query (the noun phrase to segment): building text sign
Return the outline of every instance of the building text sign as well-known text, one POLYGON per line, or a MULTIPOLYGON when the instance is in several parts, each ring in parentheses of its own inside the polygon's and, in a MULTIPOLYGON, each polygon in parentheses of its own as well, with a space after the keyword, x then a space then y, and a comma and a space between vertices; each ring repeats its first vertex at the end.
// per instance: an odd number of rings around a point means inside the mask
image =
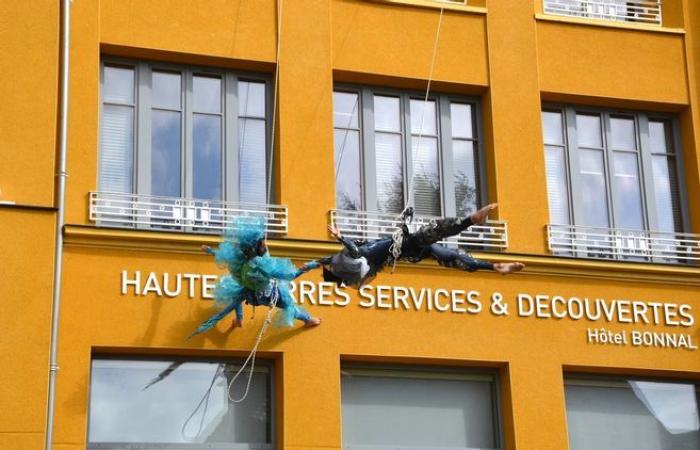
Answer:
MULTIPOLYGON (((367 285, 358 290, 354 300, 358 307, 367 309, 398 310, 474 315, 487 314, 497 317, 513 316, 525 319, 586 321, 595 324, 585 332, 589 344, 697 350, 697 345, 688 331, 695 323, 692 306, 686 303, 581 297, 529 292, 521 292, 507 297, 498 291, 488 292, 473 290, 377 285, 367 285), (652 325, 677 328, 676 332, 655 332, 643 330, 612 331, 605 328, 606 324, 652 325)), ((218 276, 183 273, 174 274, 123 270, 120 276, 121 295, 168 297, 186 296, 190 298, 213 299, 213 292, 218 276)), ((298 281, 292 284, 292 296, 299 305, 346 307, 354 303, 349 291, 329 282, 298 281)))

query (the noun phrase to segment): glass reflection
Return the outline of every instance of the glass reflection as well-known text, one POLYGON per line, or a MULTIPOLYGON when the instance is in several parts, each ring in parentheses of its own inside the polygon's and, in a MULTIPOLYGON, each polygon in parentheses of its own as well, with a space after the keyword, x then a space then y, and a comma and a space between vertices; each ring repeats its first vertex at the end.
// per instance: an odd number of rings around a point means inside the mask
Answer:
POLYGON ((467 104, 451 103, 450 106, 451 113, 450 118, 452 137, 455 138, 473 138, 473 127, 472 110, 471 105, 467 104))
POLYGON ((239 118, 239 137, 240 141, 239 154, 240 173, 239 186, 240 200, 244 202, 267 203, 267 189, 266 182, 267 178, 266 151, 265 120, 251 119, 239 118))
POLYGON ((180 109, 181 103, 181 77, 179 73, 164 72, 152 71, 152 88, 151 93, 153 106, 159 108, 172 109, 176 110, 180 109))
POLYGON ((477 176, 475 150, 475 144, 470 141, 453 140, 453 156, 454 160, 453 169, 457 216, 462 217, 476 211, 478 203, 477 194, 477 185, 478 183, 477 176))
POLYGON ((633 119, 614 117, 610 118, 610 131, 611 141, 610 145, 612 149, 621 150, 636 150, 636 141, 635 124, 633 119))
POLYGON ((105 66, 103 72, 103 101, 108 102, 130 104, 134 104, 134 71, 132 68, 108 66, 105 66))
POLYGON ((193 76, 193 106, 195 112, 217 113, 221 113, 221 79, 216 77, 193 76))
POLYGON ((673 149, 668 145, 669 125, 667 122, 657 121, 649 121, 649 141, 652 152, 657 153, 671 153, 673 149))
POLYGON ((626 384, 615 382, 594 382, 588 383, 584 381, 566 385, 566 403, 570 450, 695 450, 700 448, 700 435, 698 423, 698 408, 696 388, 693 384, 630 381, 626 384))
POLYGON ((399 99, 394 97, 374 96, 374 112, 375 130, 381 131, 401 132, 400 121, 400 110, 399 99))
POLYGON ((411 128, 413 134, 420 135, 437 135, 437 130, 436 107, 435 101, 430 100, 426 102, 423 100, 418 100, 412 99, 410 102, 411 128))
POLYGON ((103 110, 101 142, 100 190, 110 192, 116 192, 131 193, 133 185, 133 163, 134 119, 133 107, 128 106, 104 105, 103 110))
POLYGON ((640 230, 644 229, 642 206, 641 190, 639 181, 637 155, 633 153, 613 152, 613 182, 614 186, 613 190, 616 219, 616 224, 618 228, 622 228, 640 230))
POLYGON ((659 231, 671 232, 683 230, 680 206, 680 196, 678 188, 678 182, 675 158, 671 156, 661 155, 654 155, 652 158, 652 163, 654 190, 657 225, 659 231))
POLYGON ((543 131, 545 144, 550 144, 563 145, 562 117, 560 112, 544 111, 542 113, 543 131))
POLYGON ((582 220, 583 225, 598 227, 609 227, 609 219, 607 202, 605 174, 604 170, 603 155, 602 151, 579 149, 580 165, 580 182, 583 211, 584 216, 582 220))
POLYGON ((219 116, 215 116, 199 114, 194 114, 193 121, 193 197, 199 199, 221 200, 222 188, 221 177, 222 169, 221 165, 222 157, 221 144, 222 140, 221 133, 221 120, 219 116))
POLYGON ((401 145, 401 139, 399 135, 384 133, 375 133, 376 163, 377 189, 377 207, 380 212, 397 213, 402 211, 404 203, 403 172, 403 161, 401 145))
POLYGON ((554 146, 546 146, 545 150, 546 160, 546 179, 547 183, 550 223, 555 224, 567 225, 570 224, 569 209, 569 200, 566 170, 566 156, 563 148, 554 146))
POLYGON ((247 117, 265 118, 265 83, 260 82, 238 81, 238 87, 239 115, 247 117))
POLYGON ((439 216, 441 215, 441 205, 438 148, 437 138, 423 136, 419 139, 414 136, 412 140, 413 155, 412 162, 413 166, 412 185, 410 187, 413 191, 414 199, 415 213, 439 216))
POLYGON ((181 113, 170 111, 152 110, 152 119, 151 128, 152 132, 151 187, 151 195, 180 197, 181 193, 181 113))
MULTIPOLYGON (((94 444, 100 443, 157 444, 182 444, 186 443, 227 444, 238 443, 267 444, 271 443, 270 432, 269 373, 265 370, 254 373, 249 394, 244 402, 237 404, 228 400, 227 384, 239 367, 228 363, 121 360, 94 360, 92 366, 89 417, 89 443, 94 444), (211 387, 206 408, 196 408, 211 387), (193 419, 186 423, 191 414, 193 419)), ((232 388, 234 396, 246 386, 242 376, 232 388)))
POLYGON ((333 92, 334 118, 334 127, 345 128, 358 128, 358 107, 359 97, 357 93, 339 92, 333 92))
POLYGON ((578 114, 576 116, 577 129, 576 129, 578 144, 581 147, 587 147, 602 148, 602 142, 600 118, 598 115, 578 114))
POLYGON ((334 149, 336 169, 336 208, 346 210, 362 210, 360 172, 359 131, 336 129, 334 132, 334 149))

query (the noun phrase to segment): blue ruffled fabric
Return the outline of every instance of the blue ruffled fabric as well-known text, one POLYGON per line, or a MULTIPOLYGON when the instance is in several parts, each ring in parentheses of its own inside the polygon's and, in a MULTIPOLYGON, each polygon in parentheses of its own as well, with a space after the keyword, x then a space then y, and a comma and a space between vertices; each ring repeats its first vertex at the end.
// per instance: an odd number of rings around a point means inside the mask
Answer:
POLYGON ((267 254, 246 259, 246 254, 251 255, 258 244, 265 236, 265 222, 262 216, 247 216, 235 219, 223 235, 224 241, 212 252, 218 266, 227 269, 230 274, 220 277, 214 291, 214 297, 217 304, 222 310, 203 323, 193 335, 203 332, 211 328, 224 317, 235 310, 242 315, 241 302, 248 302, 255 305, 270 305, 272 298, 279 295, 277 305, 279 309, 274 321, 275 326, 292 327, 296 319, 307 320, 308 313, 294 304, 290 291, 290 282, 302 273, 288 258, 275 258, 267 254))

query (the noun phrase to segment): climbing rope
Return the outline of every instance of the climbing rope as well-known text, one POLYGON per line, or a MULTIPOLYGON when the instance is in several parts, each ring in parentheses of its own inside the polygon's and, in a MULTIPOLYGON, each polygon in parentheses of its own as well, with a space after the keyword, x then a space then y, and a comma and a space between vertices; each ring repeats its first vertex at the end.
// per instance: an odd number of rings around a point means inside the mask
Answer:
MULTIPOLYGON (((272 298, 266 318, 257 336, 256 342, 247 358, 227 385, 227 396, 230 401, 234 403, 241 403, 247 398, 252 381, 252 377, 254 372, 257 352, 259 346, 265 333, 271 324, 273 311, 279 299, 279 292, 276 288, 276 283, 273 281, 271 285, 272 298), (233 398, 231 395, 232 384, 236 381, 246 368, 250 362, 249 373, 244 393, 240 398, 233 398)), ((183 424, 181 430, 181 435, 187 440, 191 441, 195 439, 200 435, 203 428, 208 408, 209 401, 216 379, 224 373, 225 369, 225 365, 221 364, 215 372, 211 382, 197 406, 183 424), (202 407, 204 407, 197 432, 194 436, 188 436, 185 431, 191 421, 202 407)))
POLYGON ((274 84, 273 101, 270 146, 270 153, 267 180, 267 200, 268 204, 271 203, 272 171, 274 164, 275 145, 276 123, 278 94, 280 67, 280 55, 281 43, 282 21, 282 16, 283 0, 277 0, 277 32, 275 77, 274 84))

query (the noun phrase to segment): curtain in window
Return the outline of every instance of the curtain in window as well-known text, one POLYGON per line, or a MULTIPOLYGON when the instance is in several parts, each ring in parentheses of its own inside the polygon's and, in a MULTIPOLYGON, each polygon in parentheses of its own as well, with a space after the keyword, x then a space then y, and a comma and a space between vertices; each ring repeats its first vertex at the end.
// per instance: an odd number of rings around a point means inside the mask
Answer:
POLYGON ((239 113, 239 149, 240 181, 239 186, 240 200, 244 202, 267 203, 267 171, 265 105, 265 84, 260 82, 244 81, 239 80, 238 87, 239 113))
POLYGON ((131 68, 104 66, 102 87, 103 105, 101 135, 101 157, 99 186, 102 191, 112 192, 129 193, 133 192, 134 150, 134 70, 131 68))

